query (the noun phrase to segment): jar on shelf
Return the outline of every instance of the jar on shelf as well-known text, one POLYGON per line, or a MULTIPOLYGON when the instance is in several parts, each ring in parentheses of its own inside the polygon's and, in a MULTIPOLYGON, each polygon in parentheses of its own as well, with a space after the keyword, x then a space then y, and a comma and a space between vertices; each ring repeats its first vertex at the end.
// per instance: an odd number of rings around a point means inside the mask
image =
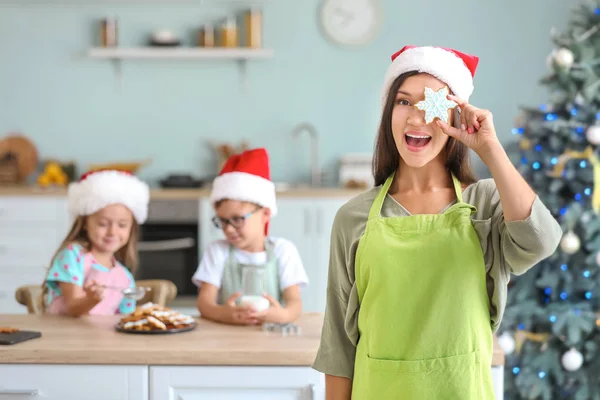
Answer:
POLYGON ((215 40, 215 30, 213 26, 209 24, 205 24, 200 30, 199 41, 199 46, 202 47, 213 47, 216 45, 215 40))
POLYGON ((101 21, 101 43, 102 47, 114 47, 118 45, 118 20, 115 18, 106 18, 101 21))
POLYGON ((260 48, 262 45, 262 14, 260 9, 256 8, 251 8, 245 12, 244 18, 245 26, 245 31, 246 47, 251 48, 260 48))
POLYGON ((232 48, 238 47, 238 30, 236 21, 234 17, 230 17, 225 20, 221 26, 220 31, 221 47, 232 48))

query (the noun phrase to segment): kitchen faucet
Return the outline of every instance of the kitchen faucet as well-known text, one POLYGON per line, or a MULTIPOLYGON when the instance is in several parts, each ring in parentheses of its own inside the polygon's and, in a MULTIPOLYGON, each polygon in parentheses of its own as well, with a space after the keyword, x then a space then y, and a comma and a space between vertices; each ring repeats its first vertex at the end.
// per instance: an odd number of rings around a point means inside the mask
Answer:
POLYGON ((307 122, 298 124, 292 131, 292 136, 295 140, 302 132, 307 132, 311 138, 311 186, 321 186, 321 173, 319 165, 318 156, 318 137, 316 129, 313 125, 307 122))

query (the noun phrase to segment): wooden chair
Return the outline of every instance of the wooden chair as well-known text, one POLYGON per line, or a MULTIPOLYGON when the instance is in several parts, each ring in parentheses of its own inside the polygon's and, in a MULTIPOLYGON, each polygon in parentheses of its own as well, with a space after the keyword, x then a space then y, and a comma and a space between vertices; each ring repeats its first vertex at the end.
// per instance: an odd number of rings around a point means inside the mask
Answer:
MULTIPOLYGON (((177 295, 177 287, 173 282, 166 280, 140 280, 136 282, 136 286, 150 287, 150 289, 142 299, 137 302, 137 304, 143 304, 149 302, 164 306, 171 302, 177 295)), ((42 287, 39 285, 25 285, 18 288, 15 293, 15 298, 17 302, 27 307, 28 314, 42 314, 42 287)))

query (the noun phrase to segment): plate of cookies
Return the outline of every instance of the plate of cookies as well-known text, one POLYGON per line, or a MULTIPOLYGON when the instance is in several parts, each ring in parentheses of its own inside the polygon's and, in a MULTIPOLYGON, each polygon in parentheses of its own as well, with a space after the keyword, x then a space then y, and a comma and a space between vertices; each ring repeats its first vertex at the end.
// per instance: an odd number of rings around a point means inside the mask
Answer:
POLYGON ((158 305, 150 302, 137 307, 134 312, 121 318, 115 327, 117 331, 125 333, 140 334, 170 334, 190 331, 196 328, 197 324, 193 317, 178 312, 169 308, 158 305))

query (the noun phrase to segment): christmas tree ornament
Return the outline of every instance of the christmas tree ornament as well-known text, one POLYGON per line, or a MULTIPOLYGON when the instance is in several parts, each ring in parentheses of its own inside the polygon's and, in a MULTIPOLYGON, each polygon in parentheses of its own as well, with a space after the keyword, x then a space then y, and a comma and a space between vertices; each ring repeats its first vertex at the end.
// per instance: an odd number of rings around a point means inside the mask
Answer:
POLYGON ((576 234, 569 230, 563 237, 560 243, 560 246, 563 252, 570 255, 576 253, 580 248, 581 243, 579 238, 576 234))
POLYGON ((532 146, 531 140, 524 138, 519 141, 519 146, 521 150, 530 150, 532 146))
POLYGON ((589 146, 583 151, 574 151, 570 149, 565 150, 565 152, 558 157, 553 169, 548 175, 555 178, 561 178, 565 169, 567 161, 574 159, 584 159, 589 161, 593 167, 593 178, 594 186, 592 196, 592 208, 596 214, 600 213, 600 190, 597 189, 600 188, 600 161, 591 146, 589 146))
POLYGON ((588 212, 586 212, 582 214, 581 218, 581 222, 586 224, 591 221, 591 217, 592 217, 590 213, 588 212))
POLYGON ((448 124, 448 110, 450 110, 457 106, 456 102, 447 99, 449 92, 447 87, 445 87, 437 91, 437 92, 430 88, 426 87, 424 92, 425 100, 418 102, 415 107, 425 112, 425 120, 427 124, 431 123, 436 117, 448 124))
POLYGON ((566 370, 571 372, 576 371, 582 366, 583 362, 583 357, 581 353, 575 348, 571 348, 571 349, 562 355, 561 361, 563 366, 566 370))
POLYGON ((516 345, 515 339, 508 332, 504 332, 501 336, 498 337, 498 343, 506 355, 512 354, 514 352, 516 345))
POLYGON ((557 50, 553 51, 552 55, 552 59, 555 65, 563 69, 569 69, 573 66, 575 58, 573 52, 569 49, 564 47, 557 50))
POLYGON ((592 144, 596 145, 600 144, 600 125, 591 125, 586 131, 586 139, 592 144))

